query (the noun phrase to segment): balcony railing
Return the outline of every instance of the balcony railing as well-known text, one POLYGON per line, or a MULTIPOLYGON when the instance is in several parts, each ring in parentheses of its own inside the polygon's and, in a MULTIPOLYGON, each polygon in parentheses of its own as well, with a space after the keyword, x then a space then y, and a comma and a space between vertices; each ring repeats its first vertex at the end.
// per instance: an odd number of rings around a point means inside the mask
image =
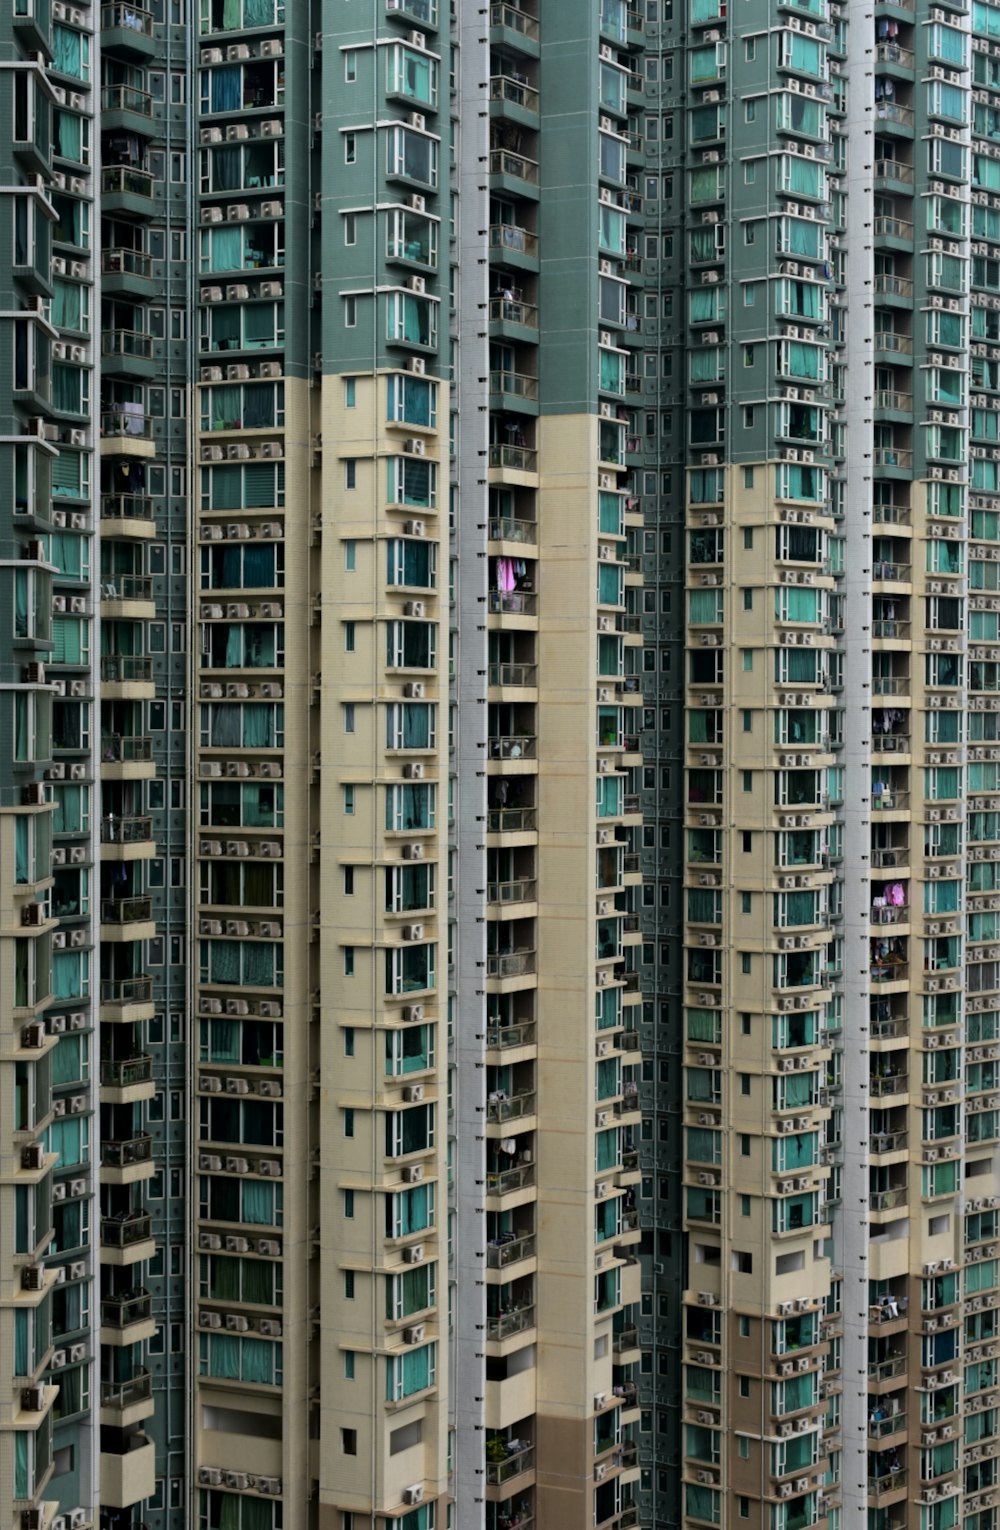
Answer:
POLYGON ((910 678, 903 676, 874 676, 872 683, 872 694, 882 696, 905 696, 909 694, 910 686, 910 678))
POLYGON ((905 127, 913 127, 915 119, 913 108, 883 99, 875 103, 875 117, 878 122, 892 122, 905 127))
POLYGON ((868 1375, 870 1379, 880 1382, 906 1374, 907 1362, 905 1356, 896 1356, 885 1360, 868 1362, 868 1375))
POLYGON ((120 1329, 135 1323, 149 1320, 152 1315, 152 1297, 147 1291, 141 1290, 129 1296, 101 1299, 100 1326, 120 1329))
POLYGON ((899 906, 891 905, 873 906, 870 914, 871 922, 875 924, 891 924, 909 921, 910 913, 908 905, 904 904, 899 906))
POLYGON ((103 655, 100 661, 100 678, 102 682, 127 683, 151 683, 153 676, 151 659, 137 655, 103 655))
POLYGON ((529 1444, 510 1454, 500 1461, 486 1461, 486 1484, 494 1487, 500 1486, 513 1478, 533 1468, 534 1464, 534 1446, 529 1444))
POLYGON ((149 12, 130 3, 114 3, 101 6, 101 26, 103 30, 120 29, 134 31, 144 36, 153 37, 153 17, 149 12))
POLYGON ((534 831, 537 826, 537 813, 534 807, 527 808, 513 808, 489 809, 487 816, 487 833, 513 833, 534 831))
POLYGON ((872 1211, 883 1211, 907 1206, 907 1187, 903 1186, 897 1188, 870 1192, 870 1206, 872 1211))
POLYGON ((530 902, 537 897, 537 884, 535 878, 519 878, 503 881, 495 881, 487 883, 487 901, 491 904, 508 904, 530 902))
POLYGON ((535 759, 536 741, 535 735, 519 734, 513 735, 490 736, 489 741, 489 758, 493 760, 514 760, 522 758, 535 759))
POLYGON ((635 1325, 615 1331, 613 1335, 613 1352, 618 1354, 638 1347, 638 1331, 635 1325))
POLYGON ((537 597, 533 592, 520 590, 506 591, 491 590, 489 594, 489 610, 491 614, 526 615, 535 615, 537 611, 537 597))
POLYGON ((119 84, 103 87, 101 94, 101 103, 104 111, 126 110, 147 117, 152 116, 153 99, 150 93, 128 85, 119 84))
POLYGON ((151 738, 132 735, 103 735, 101 741, 101 759, 103 763, 146 763, 152 760, 151 738))
POLYGON ((131 495, 110 495, 101 497, 101 519, 146 520, 153 520, 153 502, 150 497, 131 495))
POLYGON ((538 522, 515 518, 505 517, 489 521, 489 539, 494 540, 502 540, 518 542, 527 545, 533 545, 537 542, 538 522))
POLYGON ((153 1144, 151 1134, 143 1133, 130 1139, 124 1140, 105 1139, 102 1143, 101 1152, 101 1162, 104 1167, 115 1168, 124 1168, 153 1161, 153 1144))
POLYGON ((913 462, 913 452, 908 449, 893 446, 891 447, 874 447, 873 452, 873 463, 876 468, 895 468, 911 470, 913 462))
POLYGON ((152 918, 152 899, 146 895, 120 899, 102 899, 101 904, 101 920, 102 924, 123 925, 135 922, 146 922, 152 918))
POLYGON ((869 1419, 868 1430, 869 1438, 881 1439, 907 1430, 907 1413, 902 1411, 880 1419, 869 1419))
POLYGON ((536 966, 536 953, 532 950, 499 954, 491 954, 487 956, 487 976, 493 978, 507 978, 533 974, 536 966))
POLYGON ((522 1092, 508 1098, 489 1099, 487 1105, 487 1121, 491 1123, 502 1123, 532 1115, 536 1107, 536 1095, 533 1090, 522 1092))
POLYGON ((501 148, 490 151, 489 172, 494 175, 502 175, 522 181, 533 186, 538 184, 538 163, 522 155, 501 148))
POLYGON ((512 444, 494 443, 489 447, 489 467, 494 468, 504 468, 514 471, 532 473, 537 472, 537 453, 535 449, 512 444))
POLYGON ((506 3, 494 3, 490 10, 490 25, 495 27, 500 26, 519 33, 529 40, 538 41, 539 29, 537 20, 515 5, 506 3))
MULTIPOLYGON (((883 330, 875 332, 874 341, 876 350, 887 351, 910 355, 913 351, 912 336, 892 331, 883 330)), ((889 221, 898 223, 898 220, 875 219, 876 223, 889 221)), ((911 229, 913 225, 908 225, 911 229)))
POLYGON ((144 1054, 135 1057, 122 1059, 102 1059, 100 1066, 100 1081, 102 1085, 110 1087, 127 1087, 148 1082, 152 1079, 152 1057, 144 1054))
MULTIPOLYGON (((900 412, 913 412, 913 394, 909 392, 903 392, 892 390, 877 390, 874 395, 874 406, 876 410, 900 412)), ((880 505, 879 509, 889 508, 880 505)), ((880 278, 875 278, 877 283, 880 278)))
POLYGON ((102 979, 100 989, 100 999, 102 1004, 122 1005, 148 1003, 152 1001, 152 979, 148 976, 138 976, 129 978, 102 979))
POLYGON ((100 426, 102 437, 109 438, 124 437, 148 440, 152 439, 152 422, 150 418, 141 413, 134 413, 119 408, 101 413, 100 426))
POLYGON ((493 1269, 505 1268, 509 1265, 534 1256, 535 1250, 535 1234, 528 1234, 518 1237, 511 1237, 503 1241, 492 1242, 487 1245, 487 1267, 493 1269))
POLYGON ((100 1381, 100 1403, 102 1407, 124 1409, 136 1403, 148 1400, 152 1397, 152 1373, 147 1370, 139 1370, 127 1381, 100 1381))
POLYGON ((490 372, 490 391, 508 397, 516 397, 531 401, 538 400, 538 381, 537 377, 506 370, 496 370, 490 372))
POLYGON ((509 663, 496 663, 489 666, 489 682, 490 686, 530 688, 537 684, 537 666, 533 664, 509 663))
POLYGON ((148 279, 152 274, 152 260, 148 254, 134 249, 120 247, 111 249, 106 249, 102 252, 101 263, 102 272, 107 275, 126 274, 148 279))
POLYGON ((102 353, 107 356, 116 356, 148 360, 152 358, 152 337, 147 334, 130 330, 119 329, 102 331, 102 353))
POLYGON ((908 1092, 909 1084, 908 1074, 904 1073, 899 1075, 884 1077, 873 1076, 870 1080, 870 1092, 873 1097, 885 1097, 904 1094, 908 1092))
POLYGON ((896 64, 902 67, 912 69, 915 65, 915 56, 912 50, 894 42, 882 42, 876 45, 876 60, 886 63, 896 64))
POLYGON ((102 170, 101 185, 103 194, 122 193, 152 199, 154 179, 152 172, 131 166, 118 165, 106 167, 102 170))
POLYGON ((907 1482, 907 1472, 901 1469, 878 1476, 868 1478, 868 1492, 870 1497, 876 1497, 906 1488, 907 1482))
MULTIPOLYGON (((891 179, 907 184, 913 184, 914 178, 914 170, 912 166, 894 158, 889 157, 876 160, 874 164, 874 174, 876 178, 891 179)), ((876 291, 878 291, 878 277, 876 277, 876 291)))
POLYGON ((538 306, 519 300, 500 296, 491 299, 489 307, 489 317, 491 321, 510 323, 533 329, 538 329, 538 306))
POLYGON ((153 582, 152 577, 125 573, 121 573, 109 578, 102 579, 100 587, 102 600, 135 600, 149 602, 153 600, 153 582))
POLYGON ((535 1326, 535 1309, 533 1304, 518 1310, 487 1317, 487 1340, 498 1341, 529 1330, 535 1326))
POLYGON ((536 1028, 534 1020, 508 1025, 488 1025, 486 1036, 486 1046, 488 1050, 500 1050, 525 1046, 534 1044, 536 1037, 536 1028))
POLYGON ((106 843, 136 843, 152 840, 152 822, 150 816, 141 816, 107 817, 101 820, 101 842, 106 843))
POLYGON ((505 223, 491 226, 489 232, 490 248, 531 257, 538 257, 538 239, 535 233, 519 226, 505 223))
POLYGON ((523 110, 537 115, 539 108, 539 91, 524 81, 505 74, 501 74, 490 78, 490 100, 506 102, 523 110))
POLYGON ((509 1169, 487 1172, 486 1189, 487 1195, 499 1197, 515 1193, 535 1184, 535 1164, 531 1164, 517 1165, 509 1169))
POLYGON ((876 1155, 905 1150, 908 1144, 908 1132, 904 1130, 891 1132, 873 1133, 870 1140, 871 1152, 876 1155))
POLYGON ((123 1218, 102 1218, 100 1226, 101 1244, 106 1247, 123 1249, 150 1239, 152 1235, 152 1217, 147 1213, 132 1213, 123 1218))

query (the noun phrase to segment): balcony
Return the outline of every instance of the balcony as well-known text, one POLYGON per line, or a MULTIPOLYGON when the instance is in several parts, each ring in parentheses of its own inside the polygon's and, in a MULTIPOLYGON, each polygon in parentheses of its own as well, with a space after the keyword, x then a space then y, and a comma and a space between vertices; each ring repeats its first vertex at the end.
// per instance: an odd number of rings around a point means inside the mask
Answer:
POLYGON ((509 472, 533 475, 537 473, 537 451, 533 448, 507 443, 492 443, 489 449, 489 468, 509 472))
POLYGON ((524 1092, 508 1097, 499 1094, 488 1099, 486 1119, 488 1124, 501 1124, 533 1115, 536 1109, 536 1095, 533 1090, 524 1092))
POLYGON ((101 1506, 124 1509, 152 1496, 155 1490, 155 1448, 148 1436, 140 1432, 126 1436, 125 1449, 120 1453, 102 1450, 100 1456, 101 1506))
POLYGON ((147 1370, 139 1370, 127 1381, 100 1381, 100 1405, 102 1409, 125 1410, 144 1403, 152 1401, 152 1373, 147 1370))
POLYGON ((152 752, 152 739, 147 736, 112 734, 103 734, 101 740, 101 776, 106 780, 146 779, 156 773, 152 752))
POLYGON ((489 760, 515 761, 520 760, 534 760, 536 756, 536 736, 527 734, 491 736, 488 741, 489 760))
MULTIPOLYGON (((102 1298, 100 1308, 100 1327, 118 1331, 152 1320, 152 1296, 143 1287, 133 1292, 110 1298, 102 1298)), ((126 1342, 135 1342, 130 1336, 126 1342)))
POLYGON ((135 815, 116 817, 112 815, 101 820, 101 842, 105 844, 126 846, 152 843, 152 824, 151 817, 147 815, 135 815))
POLYGON ((491 394, 496 396, 494 407, 503 408, 523 402, 538 402, 538 377, 507 370, 490 371, 489 385, 491 394))
POLYGON ((501 182, 514 183, 508 188, 516 192, 529 187, 533 189, 537 188, 539 181, 538 162, 523 155, 504 148, 495 148, 490 151, 489 160, 489 174, 499 178, 501 182))
POLYGON ((151 94, 144 90, 122 84, 117 84, 104 87, 101 92, 101 101, 102 111, 106 113, 128 113, 140 117, 150 119, 153 113, 153 100, 151 94))
MULTIPOLYGON (((153 1139, 149 1133, 142 1133, 130 1139, 103 1139, 101 1146, 101 1167, 118 1170, 124 1170, 140 1166, 151 1165, 153 1161, 153 1139)), ((114 1179, 111 1183, 123 1183, 128 1181, 114 1179)))
MULTIPOLYGON (((101 899, 101 925, 121 927, 142 923, 149 923, 152 919, 152 899, 146 896, 118 899, 101 899)), ((129 938, 141 938, 137 935, 129 938)))
POLYGON ((149 497, 138 495, 101 495, 101 506, 102 534, 107 537, 148 539, 155 535, 153 500, 149 497))
POLYGON ((151 281, 153 272, 151 256, 141 251, 125 247, 102 250, 101 263, 102 274, 106 277, 128 276, 151 281))
POLYGON ((501 1450, 508 1452, 500 1459, 491 1459, 488 1453, 486 1463, 486 1483, 488 1487, 498 1488, 533 1468, 536 1463, 533 1444, 517 1441, 509 1442, 512 1448, 508 1450, 508 1442, 501 1438, 497 1440, 488 1441, 487 1452, 501 1450))
POLYGON ((125 198, 139 198, 151 202, 153 195, 154 176, 151 172, 137 167, 124 165, 112 165, 101 170, 101 190, 104 197, 119 195, 125 198))
POLYGON ((487 886, 487 902, 492 905, 501 906, 534 902, 537 896, 537 884, 535 878, 522 878, 513 880, 489 882, 487 886))
POLYGON ((532 950, 487 954, 487 977, 497 979, 516 978, 533 974, 536 969, 536 952, 532 950))
POLYGON ((535 1309, 533 1304, 517 1310, 487 1317, 487 1341, 498 1342, 533 1329, 535 1325, 535 1309))
POLYGON ((156 454, 153 438, 152 420, 137 409, 123 407, 102 412, 100 422, 102 456, 125 456, 133 458, 151 458, 156 454))
POLYGON ((537 829, 537 813, 535 807, 517 808, 519 807, 490 809, 487 815, 487 834, 509 834, 533 832, 537 829))
POLYGON ((103 655, 100 660, 100 677, 103 698, 107 700, 119 699, 130 700, 152 699, 154 691, 152 659, 137 655, 103 655))
POLYGON ((914 286, 912 280, 890 273, 878 273, 874 278, 873 286, 875 294, 882 297, 897 298, 904 300, 913 300, 914 286))
POLYGON ((151 1056, 144 1054, 123 1058, 105 1058, 101 1060, 100 1073, 101 1101, 108 1104, 121 1103, 131 1103, 151 1095, 153 1091, 153 1072, 151 1056))
POLYGON ((913 461, 913 450, 892 446, 890 447, 874 447, 873 452, 873 463, 876 469, 894 469, 907 472, 912 471, 913 461))
POLYGON ((126 1250, 135 1249, 152 1242, 152 1217, 146 1212, 132 1212, 119 1217, 102 1218, 100 1225, 100 1240, 102 1249, 117 1250, 126 1250))
POLYGON ((152 1012, 153 995, 151 977, 144 975, 134 977, 102 979, 100 987, 101 1020, 109 1022, 119 1021, 125 1023, 149 1018, 152 1012))
POLYGON ((486 1195, 501 1198, 533 1187, 535 1183, 535 1166, 533 1162, 518 1165, 506 1170, 488 1170, 486 1180, 486 1195))
POLYGON ((501 74, 490 78, 490 102, 514 108, 512 119, 522 121, 537 117, 539 112, 539 91, 518 75, 501 74))
POLYGON ((515 34, 517 38, 538 44, 539 38, 539 27, 536 19, 514 4, 504 3, 493 3, 490 8, 490 27, 500 28, 515 34))
POLYGON ((501 253, 506 259, 510 256, 512 264, 519 265, 522 258, 533 265, 538 260, 539 246, 537 235, 532 231, 518 225, 505 223, 492 225, 489 231, 490 249, 501 253))
POLYGON ((510 325, 538 331, 538 311, 537 306, 512 297, 499 296, 491 299, 489 306, 489 318, 491 322, 510 325))
POLYGON ((536 1250, 534 1233, 518 1237, 513 1235, 500 1240, 494 1240, 487 1244, 487 1269, 506 1269, 511 1265, 533 1257, 536 1250))
POLYGON ((537 668, 536 664, 510 663, 494 663, 489 666, 488 684, 493 687, 534 688, 537 684, 537 668))
POLYGON ((525 1022, 499 1026, 488 1026, 486 1037, 486 1050, 500 1050, 524 1047, 534 1045, 536 1038, 536 1029, 534 1020, 525 1022))
POLYGON ((868 1490, 869 1498, 879 1498, 891 1493, 905 1490, 907 1485, 907 1472, 903 1468, 895 1471, 891 1470, 880 1476, 868 1477, 868 1490))
POLYGON ((524 545, 535 545, 537 542, 538 522, 508 517, 489 520, 489 539, 495 541, 505 541, 514 542, 524 545))

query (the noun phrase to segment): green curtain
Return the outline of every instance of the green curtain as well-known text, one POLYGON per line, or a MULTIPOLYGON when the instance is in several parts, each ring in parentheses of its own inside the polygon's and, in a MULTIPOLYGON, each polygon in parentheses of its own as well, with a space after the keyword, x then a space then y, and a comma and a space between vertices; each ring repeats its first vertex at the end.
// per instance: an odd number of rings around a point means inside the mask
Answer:
POLYGON ((774 1167, 779 1172, 787 1172, 794 1169, 812 1166, 816 1161, 816 1153, 817 1133, 806 1133, 784 1136, 774 1140, 774 1167))
POLYGON ((692 383, 713 381, 723 376, 723 361, 724 353, 721 347, 702 348, 689 351, 689 374, 692 383))
POLYGON ((397 1208, 399 1223, 399 1236, 426 1229, 430 1224, 430 1206, 427 1186, 421 1186, 414 1189, 400 1193, 397 1199, 397 1208))
POLYGON ((241 0, 223 0, 222 15, 222 29, 227 30, 240 29, 243 23, 243 18, 241 12, 241 0))
POLYGON ((209 981, 217 983, 237 984, 240 980, 240 947, 238 942, 230 940, 218 940, 211 943, 208 948, 209 960, 209 981))
POLYGON ((83 1038, 78 1035, 63 1035, 52 1055, 52 1085, 64 1085, 77 1082, 83 1077, 83 1038))
POLYGON ((212 387, 209 391, 210 429, 215 430, 231 429, 241 424, 240 403, 240 388, 236 385, 212 387))
POLYGON ((59 951, 52 954, 52 991, 55 998, 62 1000, 81 996, 83 991, 81 954, 75 951, 59 951))
POLYGON ((233 1379, 240 1379, 240 1341, 235 1337, 224 1334, 211 1334, 208 1339, 208 1374, 214 1377, 233 1379))
POLYGON ((245 343, 247 347, 256 348, 266 345, 273 345, 279 328, 283 328, 284 320, 283 304, 273 305, 265 303, 251 306, 242 310, 245 343))
POLYGON ((786 253, 817 259, 820 247, 821 225, 796 218, 787 218, 783 224, 786 253))
POLYGON ((255 1225, 275 1225, 275 1187, 265 1183, 248 1180, 242 1184, 242 1221, 255 1225))
MULTIPOLYGON (((70 283, 58 280, 54 283, 52 303, 52 323, 59 328, 66 328, 77 331, 81 330, 82 308, 82 287, 77 283, 70 283)), ((79 124, 79 117, 71 119, 79 124)))
POLYGON ((596 1136, 596 1170, 601 1171, 614 1167, 618 1161, 618 1128, 598 1132, 596 1136))
POLYGON ((601 1100, 609 1098, 620 1092, 620 1080, 618 1060, 614 1058, 599 1060, 597 1064, 596 1077, 596 1099, 601 1100))
POLYGON ((267 704, 244 706, 243 711, 243 748, 261 748, 274 747, 278 718, 283 728, 283 707, 267 704))
POLYGON ((689 1040, 710 1042, 717 1044, 721 1041, 721 1014, 719 1010, 690 1008, 686 1011, 687 1019, 687 1035, 689 1040))
POLYGON ((56 24, 52 29, 53 59, 53 68, 58 72, 82 78, 82 34, 56 24))
POLYGON ((243 1339, 241 1343, 242 1347, 242 1376, 244 1381, 260 1384, 273 1384, 276 1370, 280 1370, 280 1360, 281 1346, 258 1339, 243 1339))
MULTIPOLYGON (((241 1500, 242 1516, 241 1530, 272 1530, 273 1520, 273 1506, 265 1499, 245 1497, 241 1500)), ((254 0, 246 0, 247 5, 252 4, 254 0)), ((254 1378, 244 1377, 249 1380, 254 1378)))
POLYGON ((21 1500, 28 1499, 31 1495, 29 1477, 29 1433, 23 1429, 13 1432, 14 1446, 14 1498, 21 1500))
POLYGON ((227 1019, 217 1019, 209 1022, 209 1059, 214 1062, 241 1062, 241 1028, 238 1021, 227 1019))
POLYGON ((259 1305, 271 1305, 275 1302, 274 1277, 276 1266, 261 1260, 242 1260, 242 1299, 247 1302, 259 1305))
POLYGON ((212 190, 219 191, 237 189, 242 185, 242 153, 239 148, 224 146, 211 150, 212 190))
POLYGON ((243 969, 242 981, 248 985, 257 986, 273 986, 276 980, 275 973, 275 953, 278 948, 274 945, 258 942, 250 942, 242 945, 243 969))
POLYGON ((716 1524, 720 1522, 720 1494, 712 1488, 686 1484, 686 1514, 692 1518, 716 1524))
POLYGON ((14 1376, 23 1377, 30 1375, 29 1358, 29 1331, 30 1323, 28 1311, 23 1310, 15 1310, 14 1317, 14 1376))
POLYGON ((209 1287, 209 1294, 213 1299, 238 1301, 240 1297, 240 1259, 216 1256, 211 1259, 211 1277, 209 1287))
POLYGON ((243 236, 240 226, 209 229, 203 237, 202 256, 202 269, 214 272, 223 271, 237 271, 243 268, 243 236))
POLYGON ((818 198, 822 190, 822 168, 820 164, 795 155, 784 155, 779 158, 779 186, 784 185, 794 194, 818 198))
POLYGON ((21 884, 26 883, 29 879, 29 822, 27 817, 22 815, 15 818, 15 882, 21 884))

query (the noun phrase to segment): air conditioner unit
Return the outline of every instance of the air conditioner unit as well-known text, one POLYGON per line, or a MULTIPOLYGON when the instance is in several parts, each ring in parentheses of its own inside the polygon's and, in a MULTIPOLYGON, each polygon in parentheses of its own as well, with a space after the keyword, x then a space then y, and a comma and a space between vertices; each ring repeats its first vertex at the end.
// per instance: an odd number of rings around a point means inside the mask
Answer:
POLYGON ((423 1484, 414 1484, 403 1489, 402 1499, 405 1505, 415 1505, 419 1504, 423 1501, 424 1493, 424 1488, 423 1484))
POLYGON ((424 1168, 423 1164, 411 1164, 403 1167, 402 1174, 403 1182, 411 1184, 422 1182, 424 1175, 424 1168))
POLYGON ((416 1265, 422 1263, 424 1258, 424 1244, 417 1243, 409 1246, 403 1249, 402 1253, 403 1263, 410 1265, 416 1265))

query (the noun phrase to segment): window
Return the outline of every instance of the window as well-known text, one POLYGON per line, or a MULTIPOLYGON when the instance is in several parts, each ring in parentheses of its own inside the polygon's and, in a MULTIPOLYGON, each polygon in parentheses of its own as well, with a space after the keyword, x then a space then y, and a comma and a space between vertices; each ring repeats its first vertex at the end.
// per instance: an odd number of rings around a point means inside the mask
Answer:
POLYGON ((346 945, 343 949, 344 955, 343 964, 344 976, 353 976, 355 971, 355 947, 346 945))
POLYGON ((744 974, 750 974, 752 969, 751 966, 752 960, 751 953, 747 952, 741 952, 741 972, 744 974))
POLYGON ((356 163, 357 153, 357 147, 356 134, 352 132, 344 134, 344 160, 345 164, 352 164, 356 163))
POLYGON ((345 815, 353 815, 355 811, 355 788, 353 784, 345 784, 342 789, 343 795, 343 811, 345 815))
POLYGON ((746 1376, 739 1376, 739 1395, 743 1398, 749 1398, 750 1394, 750 1378, 746 1376))
POLYGON ((740 1148, 741 1156, 745 1157, 749 1157, 751 1153, 751 1139, 749 1134, 740 1134, 740 1148))
POLYGON ((356 488, 357 480, 356 467, 357 469, 357 460, 353 458, 344 459, 345 481, 345 489, 350 490, 356 488))
POLYGON ((742 773, 742 790, 745 792, 751 792, 753 789, 753 772, 745 769, 742 773))

